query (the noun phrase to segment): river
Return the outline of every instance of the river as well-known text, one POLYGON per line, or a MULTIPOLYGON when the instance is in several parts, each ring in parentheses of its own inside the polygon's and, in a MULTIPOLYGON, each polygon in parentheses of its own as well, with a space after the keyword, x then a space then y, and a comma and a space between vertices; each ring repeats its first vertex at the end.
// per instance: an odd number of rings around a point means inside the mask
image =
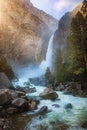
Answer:
MULTIPOLYGON (((38 109, 32 112, 23 113, 23 114, 12 117, 13 122, 15 122, 13 126, 14 126, 14 130, 61 130, 60 127, 64 126, 68 126, 67 130, 84 130, 81 126, 83 122, 87 121, 87 98, 75 97, 71 95, 66 95, 61 92, 58 91, 57 94, 60 96, 55 100, 46 100, 42 99, 40 100, 40 104, 38 105, 38 109), (39 110, 42 106, 47 106, 48 108, 48 112, 46 114, 42 115, 34 115, 35 112, 39 110), (66 109, 65 106, 69 103, 73 104, 71 109, 66 109), (56 106, 58 105, 59 107, 56 106)), ((45 89, 45 87, 39 86, 33 86, 36 87, 37 92, 29 94, 27 95, 34 97, 34 98, 38 98, 40 93, 45 89)))

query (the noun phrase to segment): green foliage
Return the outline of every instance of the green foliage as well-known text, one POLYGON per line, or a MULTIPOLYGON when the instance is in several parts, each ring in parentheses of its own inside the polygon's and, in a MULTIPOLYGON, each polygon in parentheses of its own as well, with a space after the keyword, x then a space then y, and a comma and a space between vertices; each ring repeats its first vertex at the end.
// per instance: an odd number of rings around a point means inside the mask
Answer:
POLYGON ((63 61, 60 48, 58 48, 55 62, 55 73, 56 79, 60 80, 61 82, 62 78, 62 59, 63 61))
POLYGON ((82 9, 82 12, 78 12, 74 18, 72 19, 71 28, 71 33, 69 37, 68 38, 68 42, 66 48, 66 52, 65 57, 62 58, 62 54, 60 49, 57 50, 57 53, 55 67, 55 74, 58 80, 60 81, 64 81, 72 79, 79 80, 81 81, 82 80, 87 76, 87 0, 84 0, 83 5, 81 11, 82 9))
POLYGON ((71 72, 73 68, 73 74, 80 75, 78 74, 83 74, 86 70, 86 65, 85 67, 87 60, 87 50, 86 52, 87 48, 87 43, 86 39, 87 39, 85 36, 87 36, 87 31, 85 31, 87 27, 85 25, 87 21, 84 20, 86 20, 82 13, 80 12, 78 12, 76 16, 74 16, 76 17, 72 19, 71 30, 71 34, 69 38, 69 48, 70 46, 69 51, 69 55, 70 53, 69 58, 69 63, 71 68, 71 72))
POLYGON ((4 56, 0 55, 0 72, 4 72, 8 77, 10 79, 14 78, 14 72, 13 72, 11 67, 7 62, 6 58, 4 56))
POLYGON ((54 82, 54 77, 51 72, 48 66, 45 73, 45 77, 46 83, 48 86, 53 86, 54 82))

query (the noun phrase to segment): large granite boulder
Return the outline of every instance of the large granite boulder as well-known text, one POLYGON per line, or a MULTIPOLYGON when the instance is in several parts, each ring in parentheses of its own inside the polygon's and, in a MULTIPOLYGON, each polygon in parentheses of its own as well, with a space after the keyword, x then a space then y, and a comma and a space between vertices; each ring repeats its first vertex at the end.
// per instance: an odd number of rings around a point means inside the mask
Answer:
POLYGON ((0 92, 0 105, 3 106, 9 104, 11 100, 10 96, 8 92, 10 90, 6 89, 1 89, 0 92))
POLYGON ((27 101, 26 100, 21 98, 16 98, 18 99, 14 99, 12 102, 12 105, 16 107, 21 107, 25 105, 26 103, 27 105, 27 101))
POLYGON ((5 73, 1 72, 0 75, 0 89, 9 88, 12 86, 12 85, 10 81, 6 75, 5 73))
POLYGON ((41 92, 39 96, 45 99, 54 99, 58 98, 58 94, 52 89, 50 88, 46 88, 42 93, 41 92))
POLYGON ((44 114, 48 111, 48 107, 46 106, 42 106, 38 112, 40 114, 44 114))

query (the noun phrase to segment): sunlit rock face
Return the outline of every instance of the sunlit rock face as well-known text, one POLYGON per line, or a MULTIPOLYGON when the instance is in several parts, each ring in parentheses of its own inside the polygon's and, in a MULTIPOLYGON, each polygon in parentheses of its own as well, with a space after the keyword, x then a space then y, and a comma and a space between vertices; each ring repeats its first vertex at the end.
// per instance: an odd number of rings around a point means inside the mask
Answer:
POLYGON ((55 32, 54 38, 54 42, 55 46, 54 45, 55 49, 53 50, 56 50, 56 48, 60 48, 61 49, 63 53, 61 54, 64 54, 65 48, 65 47, 67 44, 67 37, 69 36, 71 27, 71 23, 72 19, 81 8, 82 6, 82 4, 79 5, 71 12, 66 13, 60 20, 59 23, 59 27, 58 28, 55 32))
POLYGON ((13 59, 14 63, 23 64, 25 64, 31 62, 38 62, 45 58, 45 56, 49 39, 50 39, 50 37, 56 28, 58 23, 57 20, 43 12, 35 8, 29 0, 0 0, 0 52, 2 52, 11 62, 13 59), (54 25, 54 29, 53 27, 54 25))

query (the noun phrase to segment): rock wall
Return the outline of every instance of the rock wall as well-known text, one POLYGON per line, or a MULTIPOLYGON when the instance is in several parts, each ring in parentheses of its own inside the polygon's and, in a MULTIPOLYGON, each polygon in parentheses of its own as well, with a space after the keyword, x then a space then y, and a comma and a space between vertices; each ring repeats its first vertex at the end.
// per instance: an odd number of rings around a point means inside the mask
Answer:
POLYGON ((33 63, 39 62, 43 59, 45 58, 48 42, 52 34, 56 28, 57 26, 57 20, 43 12, 35 8, 29 0, 0 0, 0 52, 11 61, 16 64, 23 64, 30 63, 35 62, 33 63))
POLYGON ((71 23, 72 19, 81 8, 82 4, 79 5, 71 12, 66 13, 60 20, 59 22, 59 26, 57 30, 55 31, 54 38, 54 53, 56 53, 56 49, 59 48, 62 50, 62 51, 64 55, 65 48, 67 44, 67 37, 69 36, 71 27, 71 23))

